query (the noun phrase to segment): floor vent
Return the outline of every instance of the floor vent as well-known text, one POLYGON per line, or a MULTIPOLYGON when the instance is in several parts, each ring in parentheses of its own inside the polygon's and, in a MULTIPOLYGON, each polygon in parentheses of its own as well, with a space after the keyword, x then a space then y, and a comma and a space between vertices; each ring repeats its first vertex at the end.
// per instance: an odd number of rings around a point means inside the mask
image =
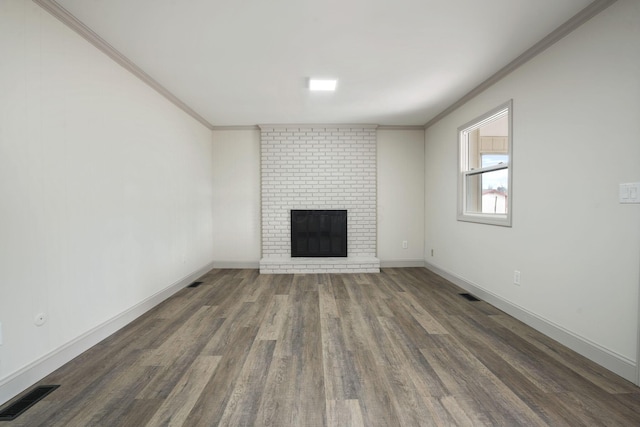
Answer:
POLYGON ((0 421, 10 421, 15 419, 24 412, 57 388, 60 386, 58 385, 45 385, 43 386, 38 386, 21 398, 0 412, 0 421))
POLYGON ((479 301, 481 300, 472 295, 468 293, 461 293, 459 295, 465 298, 470 301, 479 301))
POLYGON ((191 288, 195 288, 201 285, 204 282, 196 281, 186 287, 191 288))

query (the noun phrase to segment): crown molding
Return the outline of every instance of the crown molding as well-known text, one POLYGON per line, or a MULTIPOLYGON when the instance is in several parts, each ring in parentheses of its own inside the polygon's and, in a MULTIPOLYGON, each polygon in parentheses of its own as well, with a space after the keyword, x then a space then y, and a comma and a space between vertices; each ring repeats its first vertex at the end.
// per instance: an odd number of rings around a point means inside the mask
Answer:
POLYGON ((422 132, 426 128, 422 125, 379 125, 377 129, 380 130, 399 130, 397 131, 404 130, 410 131, 417 130, 421 130, 422 132))
MULTIPOLYGON (((595 0, 590 4, 541 40, 448 107, 430 120, 423 126, 396 126, 356 125, 364 127, 376 127, 380 129, 409 130, 424 129, 428 128, 485 90, 499 81, 516 69, 523 65, 617 1, 618 0, 595 0)), ((150 76, 134 63, 118 51, 54 0, 31 0, 55 17, 127 70, 132 73, 180 109, 211 130, 222 130, 257 129, 253 126, 214 126, 150 76)), ((355 125, 285 125, 258 125, 259 128, 266 127, 317 127, 321 126, 334 127, 346 127, 355 125)))
MULTIPOLYGON (((214 126, 213 125, 212 130, 217 131, 231 131, 254 130, 260 130, 261 127, 269 128, 298 127, 303 127, 307 128, 316 127, 329 127, 333 128, 356 127, 364 127, 368 128, 377 126, 375 125, 360 125, 358 124, 352 125, 300 125, 272 124, 274 125, 242 125, 214 126)), ((378 125, 376 130, 404 130, 413 131, 417 130, 424 131, 424 125, 378 125)))
POLYGON ((491 86, 553 45, 592 18, 616 2, 618 0, 595 0, 571 18, 565 22, 515 59, 491 76, 430 120, 424 126, 425 130, 491 86))
MULTIPOLYGON (((254 130, 260 130, 261 127, 267 128, 300 127, 310 128, 315 127, 348 128, 356 127, 371 128, 377 125, 360 125, 361 124, 350 125, 320 125, 316 124, 312 125, 301 124, 303 125, 283 124, 274 124, 272 125, 240 125, 218 126, 213 126, 211 130, 218 131, 231 131, 254 130)), ((377 130, 399 130, 416 131, 414 130, 424 131, 424 125, 378 125, 377 126, 377 130)))
POLYGON ((213 129, 212 123, 210 123, 168 90, 146 73, 143 70, 108 43, 54 0, 32 0, 38 5, 63 23, 124 68, 136 76, 153 89, 186 113, 209 129, 213 129))
POLYGON ((214 131, 232 131, 253 130, 260 130, 259 126, 255 125, 229 125, 227 126, 213 126, 212 129, 214 131))
POLYGON ((379 128, 377 124, 356 124, 358 123, 350 124, 325 124, 319 123, 317 124, 259 124, 258 126, 261 130, 268 129, 284 129, 289 128, 293 129, 298 128, 306 128, 304 129, 312 128, 316 129, 321 128, 342 129, 349 128, 375 129, 379 128))

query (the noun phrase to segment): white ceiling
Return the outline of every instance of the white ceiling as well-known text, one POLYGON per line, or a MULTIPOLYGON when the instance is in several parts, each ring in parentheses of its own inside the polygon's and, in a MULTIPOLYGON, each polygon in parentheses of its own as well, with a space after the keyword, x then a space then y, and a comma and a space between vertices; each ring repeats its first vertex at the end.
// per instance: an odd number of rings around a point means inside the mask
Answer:
POLYGON ((310 0, 57 0, 59 4, 214 126, 236 126, 272 123, 367 123, 385 125, 423 125, 588 5, 592 0, 310 0), (339 79, 335 93, 310 93, 306 88, 308 77, 330 77, 339 79))

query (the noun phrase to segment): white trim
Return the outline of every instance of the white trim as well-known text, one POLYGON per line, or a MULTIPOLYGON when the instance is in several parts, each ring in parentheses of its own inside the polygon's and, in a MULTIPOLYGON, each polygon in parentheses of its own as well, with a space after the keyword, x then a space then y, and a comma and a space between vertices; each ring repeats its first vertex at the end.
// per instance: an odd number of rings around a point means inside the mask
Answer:
POLYGON ((378 124, 325 124, 321 123, 315 124, 306 124, 259 124, 258 127, 262 130, 272 129, 276 130, 285 129, 315 128, 313 129, 322 128, 329 128, 333 129, 338 128, 338 129, 349 128, 376 129, 378 128, 378 124))
POLYGON ((412 131, 417 130, 424 131, 425 129, 423 125, 380 125, 376 128, 379 130, 385 130, 412 131))
POLYGON ((213 261, 213 268, 218 269, 259 269, 260 263, 259 261, 213 261))
POLYGON ((213 268, 214 263, 210 263, 197 270, 107 321, 48 353, 7 377, 0 380, 0 405, 4 404, 51 373, 101 341, 116 332, 191 283, 196 279, 202 276, 213 268))
POLYGON ((212 131, 240 131, 253 130, 258 131, 261 129, 256 125, 231 125, 227 126, 212 126, 212 131))
POLYGON ((526 63, 556 43, 586 22, 616 2, 618 0, 594 0, 594 1, 531 47, 516 58, 511 62, 499 70, 437 115, 428 121, 423 127, 427 129, 496 83, 518 68, 526 63))
MULTIPOLYGON (((418 127, 426 129, 494 84, 516 69, 530 60, 615 2, 617 0, 595 0, 590 4, 541 40, 508 64, 430 120, 423 126, 418 127)), ((173 103, 212 131, 214 126, 152 78, 139 67, 119 52, 54 0, 32 0, 37 4, 80 35, 115 61, 131 72, 173 103)))
MULTIPOLYGON (((260 261, 213 261, 213 269, 258 269, 260 266, 260 261)), ((380 268, 402 268, 421 267, 425 267, 425 261, 422 259, 412 259, 408 260, 380 260, 380 268)))
POLYGON ((497 171, 507 169, 509 168, 509 162, 505 162, 507 163, 502 163, 495 165, 484 167, 479 168, 471 170, 465 171, 463 173, 465 177, 477 175, 489 172, 497 171))
POLYGON ((607 369, 632 382, 636 382, 636 362, 572 332, 555 323, 486 290, 480 286, 444 269, 425 261, 426 268, 517 319, 607 369))
POLYGON ((425 261, 422 259, 414 259, 410 260, 380 260, 380 268, 404 268, 421 267, 425 267, 425 261))
POLYGON ((209 129, 212 130, 213 126, 209 122, 176 96, 159 83, 134 63, 117 50, 97 34, 54 0, 32 0, 38 5, 82 37, 117 63, 137 77, 176 106, 209 129))

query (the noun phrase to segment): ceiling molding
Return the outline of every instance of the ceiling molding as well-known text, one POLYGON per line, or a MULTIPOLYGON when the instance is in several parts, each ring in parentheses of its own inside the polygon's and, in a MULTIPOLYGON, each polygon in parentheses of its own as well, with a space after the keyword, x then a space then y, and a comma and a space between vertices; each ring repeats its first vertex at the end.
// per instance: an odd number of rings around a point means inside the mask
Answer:
POLYGON ((352 128, 373 129, 377 129, 379 125, 375 124, 356 124, 358 123, 350 124, 327 124, 319 123, 317 124, 259 124, 258 126, 261 130, 266 129, 280 129, 293 128, 291 129, 300 128, 329 128, 333 129, 340 128, 352 128))
POLYGON ((511 62, 498 71, 426 123, 423 128, 428 128, 482 92, 502 79, 513 71, 526 63, 569 34, 583 24, 616 2, 618 0, 595 0, 590 4, 523 53, 511 62))
POLYGON ((232 131, 253 130, 260 130, 259 126, 255 125, 230 125, 228 126, 213 126, 212 129, 214 131, 232 131))
POLYGON ((410 130, 408 131, 417 130, 421 130, 421 131, 425 130, 425 127, 421 125, 379 125, 377 129, 380 130, 410 130))
MULTIPOLYGON (((74 16, 54 0, 31 0, 48 12, 127 70, 132 73, 180 109, 211 130, 241 130, 256 129, 262 126, 276 127, 291 126, 321 126, 342 127, 346 125, 300 125, 282 125, 234 126, 214 126, 141 69, 74 16)), ((379 126, 378 129, 412 130, 428 128, 530 60, 563 38, 581 25, 613 4, 617 0, 594 0, 593 2, 519 56, 434 117, 422 126, 379 126)), ((357 125, 361 126, 377 126, 375 125, 357 125)))
POLYGON ((213 130, 213 125, 201 116, 146 73, 139 67, 119 52, 112 46, 60 5, 54 0, 32 0, 37 4, 81 36, 120 65, 140 79, 179 108, 209 129, 213 130))

